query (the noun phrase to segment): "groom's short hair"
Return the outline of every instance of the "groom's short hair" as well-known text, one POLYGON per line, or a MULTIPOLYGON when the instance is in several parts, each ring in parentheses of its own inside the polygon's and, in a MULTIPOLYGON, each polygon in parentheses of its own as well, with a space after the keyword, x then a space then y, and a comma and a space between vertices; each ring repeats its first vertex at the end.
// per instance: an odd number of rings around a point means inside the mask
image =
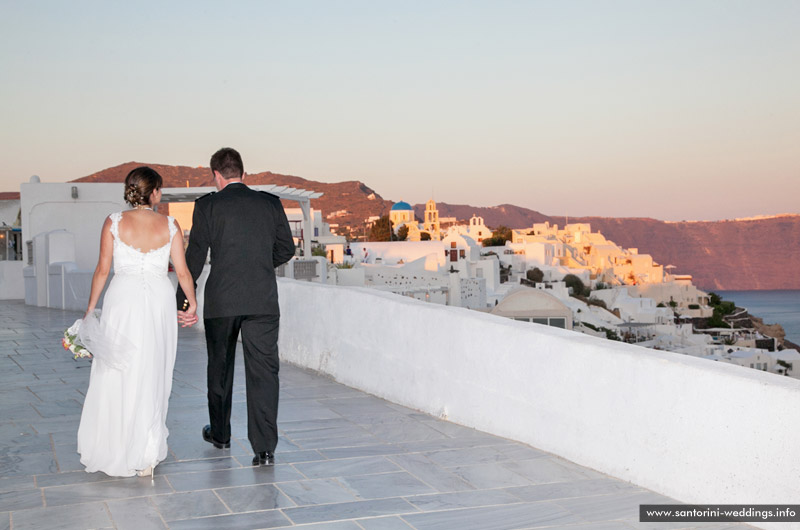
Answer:
POLYGON ((236 179, 240 179, 243 177, 244 169, 241 156, 234 148, 222 148, 212 155, 210 162, 210 166, 212 170, 220 173, 225 180, 236 179))

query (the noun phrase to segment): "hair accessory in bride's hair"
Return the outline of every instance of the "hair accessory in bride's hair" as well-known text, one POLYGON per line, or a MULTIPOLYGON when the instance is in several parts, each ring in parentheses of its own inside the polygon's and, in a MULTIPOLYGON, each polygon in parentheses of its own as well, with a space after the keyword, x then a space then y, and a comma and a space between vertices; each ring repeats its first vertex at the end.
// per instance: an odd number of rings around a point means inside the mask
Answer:
POLYGON ((141 197, 139 195, 137 188, 137 186, 133 184, 129 184, 126 188, 125 193, 125 201, 134 206, 139 203, 141 197))

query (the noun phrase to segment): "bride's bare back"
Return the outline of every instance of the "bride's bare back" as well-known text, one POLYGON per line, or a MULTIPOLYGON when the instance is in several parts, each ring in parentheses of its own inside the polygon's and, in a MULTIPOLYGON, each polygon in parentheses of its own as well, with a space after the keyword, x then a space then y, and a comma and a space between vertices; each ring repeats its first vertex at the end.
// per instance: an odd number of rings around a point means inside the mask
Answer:
POLYGON ((166 246, 170 241, 169 219, 165 216, 150 210, 144 210, 123 211, 118 228, 120 239, 123 243, 142 252, 148 252, 166 246))

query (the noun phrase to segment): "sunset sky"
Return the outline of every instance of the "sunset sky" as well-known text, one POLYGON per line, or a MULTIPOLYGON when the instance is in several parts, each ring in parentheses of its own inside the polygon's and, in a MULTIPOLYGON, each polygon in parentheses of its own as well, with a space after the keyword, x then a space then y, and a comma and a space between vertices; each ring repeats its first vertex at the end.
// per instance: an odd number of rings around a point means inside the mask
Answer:
POLYGON ((205 167, 216 148, 229 145, 241 151, 248 172, 272 171, 327 182, 361 180, 388 200, 421 203, 432 197, 441 202, 487 206, 510 203, 553 215, 647 216, 667 220, 718 219, 800 212, 800 0, 632 1, 300 0, 238 2, 0 1, 0 117, 0 191, 15 191, 35 173, 45 182, 63 182, 129 161, 205 167))

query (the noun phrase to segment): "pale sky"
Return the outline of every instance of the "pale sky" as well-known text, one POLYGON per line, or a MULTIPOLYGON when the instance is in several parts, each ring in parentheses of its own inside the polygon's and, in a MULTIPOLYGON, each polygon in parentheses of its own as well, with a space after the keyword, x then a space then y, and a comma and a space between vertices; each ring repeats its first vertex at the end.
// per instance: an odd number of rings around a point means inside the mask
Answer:
POLYGON ((0 0, 0 191, 15 191, 35 173, 45 182, 63 182, 129 161, 205 167, 216 148, 229 145, 241 151, 248 172, 272 171, 327 182, 361 180, 388 200, 422 203, 432 197, 441 202, 487 206, 510 203, 553 215, 647 216, 667 220, 718 219, 800 212, 800 0, 573 1, 299 0, 238 2, 23 1, 0 0))

